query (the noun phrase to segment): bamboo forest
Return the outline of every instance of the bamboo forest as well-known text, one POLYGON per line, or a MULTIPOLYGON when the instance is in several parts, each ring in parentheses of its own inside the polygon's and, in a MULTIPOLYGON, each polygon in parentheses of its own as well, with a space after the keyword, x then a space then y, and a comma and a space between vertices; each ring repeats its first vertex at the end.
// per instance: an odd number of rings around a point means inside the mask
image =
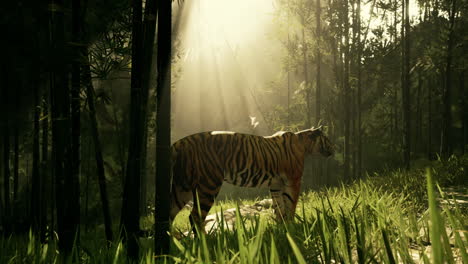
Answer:
POLYGON ((19 0, 3 2, 0 9, 0 23, 4 33, 0 46, 5 51, 0 68, 0 263, 82 263, 87 264, 152 263, 274 263, 367 264, 371 263, 448 264, 468 263, 468 85, 468 0, 19 0))

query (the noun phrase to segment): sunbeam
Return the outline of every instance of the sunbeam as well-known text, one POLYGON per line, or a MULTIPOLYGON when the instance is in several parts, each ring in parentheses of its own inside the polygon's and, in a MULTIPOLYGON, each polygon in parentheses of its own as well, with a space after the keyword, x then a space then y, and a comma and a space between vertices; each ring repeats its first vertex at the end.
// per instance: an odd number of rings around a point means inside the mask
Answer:
POLYGON ((223 0, 215 1, 201 0, 184 2, 185 7, 180 9, 182 13, 180 17, 186 21, 178 33, 181 45, 178 49, 180 57, 175 66, 178 70, 175 77, 175 89, 173 99, 173 139, 176 140, 186 135, 202 131, 219 130, 231 130, 241 132, 259 134, 267 134, 271 133, 267 120, 263 117, 261 100, 256 97, 255 88, 262 87, 274 76, 279 73, 279 55, 272 57, 273 50, 278 48, 271 45, 268 35, 271 24, 273 8, 273 2, 269 0, 252 1, 248 0, 223 0), (249 116, 256 116, 259 124, 256 128, 251 126, 249 116))

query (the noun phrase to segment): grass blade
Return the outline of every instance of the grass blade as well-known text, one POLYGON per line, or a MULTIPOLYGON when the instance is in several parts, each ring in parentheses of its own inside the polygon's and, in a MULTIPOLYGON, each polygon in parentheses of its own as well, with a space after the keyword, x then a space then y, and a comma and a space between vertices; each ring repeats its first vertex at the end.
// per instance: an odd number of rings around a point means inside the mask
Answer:
POLYGON ((307 263, 304 258, 300 250, 297 245, 292 238, 289 233, 286 233, 286 235, 291 247, 293 250, 294 254, 296 257, 298 263, 301 264, 305 264, 307 263))
POLYGON ((271 234, 271 241, 270 256, 269 263, 272 264, 279 264, 280 262, 280 260, 276 245, 273 234, 271 234))
POLYGON ((383 229, 381 230, 384 243, 384 244, 386 251, 389 263, 391 264, 395 264, 396 262, 392 251, 390 242, 389 241, 387 233, 385 229, 383 229))
POLYGON ((426 170, 427 184, 428 200, 431 225, 430 232, 430 236, 432 247, 432 263, 443 263, 443 251, 441 239, 441 229, 440 231, 441 225, 440 216, 437 205, 435 194, 433 181, 431 173, 429 169, 426 170))

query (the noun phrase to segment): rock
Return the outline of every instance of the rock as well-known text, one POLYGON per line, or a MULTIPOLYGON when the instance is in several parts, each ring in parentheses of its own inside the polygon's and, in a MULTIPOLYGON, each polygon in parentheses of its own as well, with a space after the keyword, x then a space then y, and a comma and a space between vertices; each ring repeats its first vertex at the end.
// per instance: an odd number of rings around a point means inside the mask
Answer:
MULTIPOLYGON (((231 208, 223 211, 224 217, 222 217, 221 212, 214 214, 208 215, 205 220, 205 229, 206 233, 210 233, 216 231, 222 226, 228 230, 232 230, 235 228, 236 212, 236 208, 231 208)), ((265 199, 255 203, 254 205, 240 205, 239 208, 240 213, 244 219, 253 219, 261 214, 272 213, 271 206, 272 208, 272 199, 265 199)))

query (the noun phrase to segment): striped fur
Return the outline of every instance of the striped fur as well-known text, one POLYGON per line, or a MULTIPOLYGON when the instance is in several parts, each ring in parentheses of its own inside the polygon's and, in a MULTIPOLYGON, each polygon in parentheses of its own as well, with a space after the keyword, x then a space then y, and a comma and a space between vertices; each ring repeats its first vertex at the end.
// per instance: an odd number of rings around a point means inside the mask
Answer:
POLYGON ((287 219, 293 218, 299 195, 305 155, 312 154, 328 156, 333 155, 333 146, 321 130, 313 128, 295 133, 289 132, 279 132, 270 137, 265 137, 229 132, 204 132, 188 136, 176 142, 172 147, 173 159, 173 172, 171 218, 172 220, 177 214, 188 202, 193 201, 194 205, 191 215, 191 221, 199 224, 203 222, 221 188, 224 181, 238 186, 249 187, 269 187, 275 206, 275 211, 278 218, 283 217, 287 219), (201 215, 198 214, 197 197, 200 205, 201 215))

